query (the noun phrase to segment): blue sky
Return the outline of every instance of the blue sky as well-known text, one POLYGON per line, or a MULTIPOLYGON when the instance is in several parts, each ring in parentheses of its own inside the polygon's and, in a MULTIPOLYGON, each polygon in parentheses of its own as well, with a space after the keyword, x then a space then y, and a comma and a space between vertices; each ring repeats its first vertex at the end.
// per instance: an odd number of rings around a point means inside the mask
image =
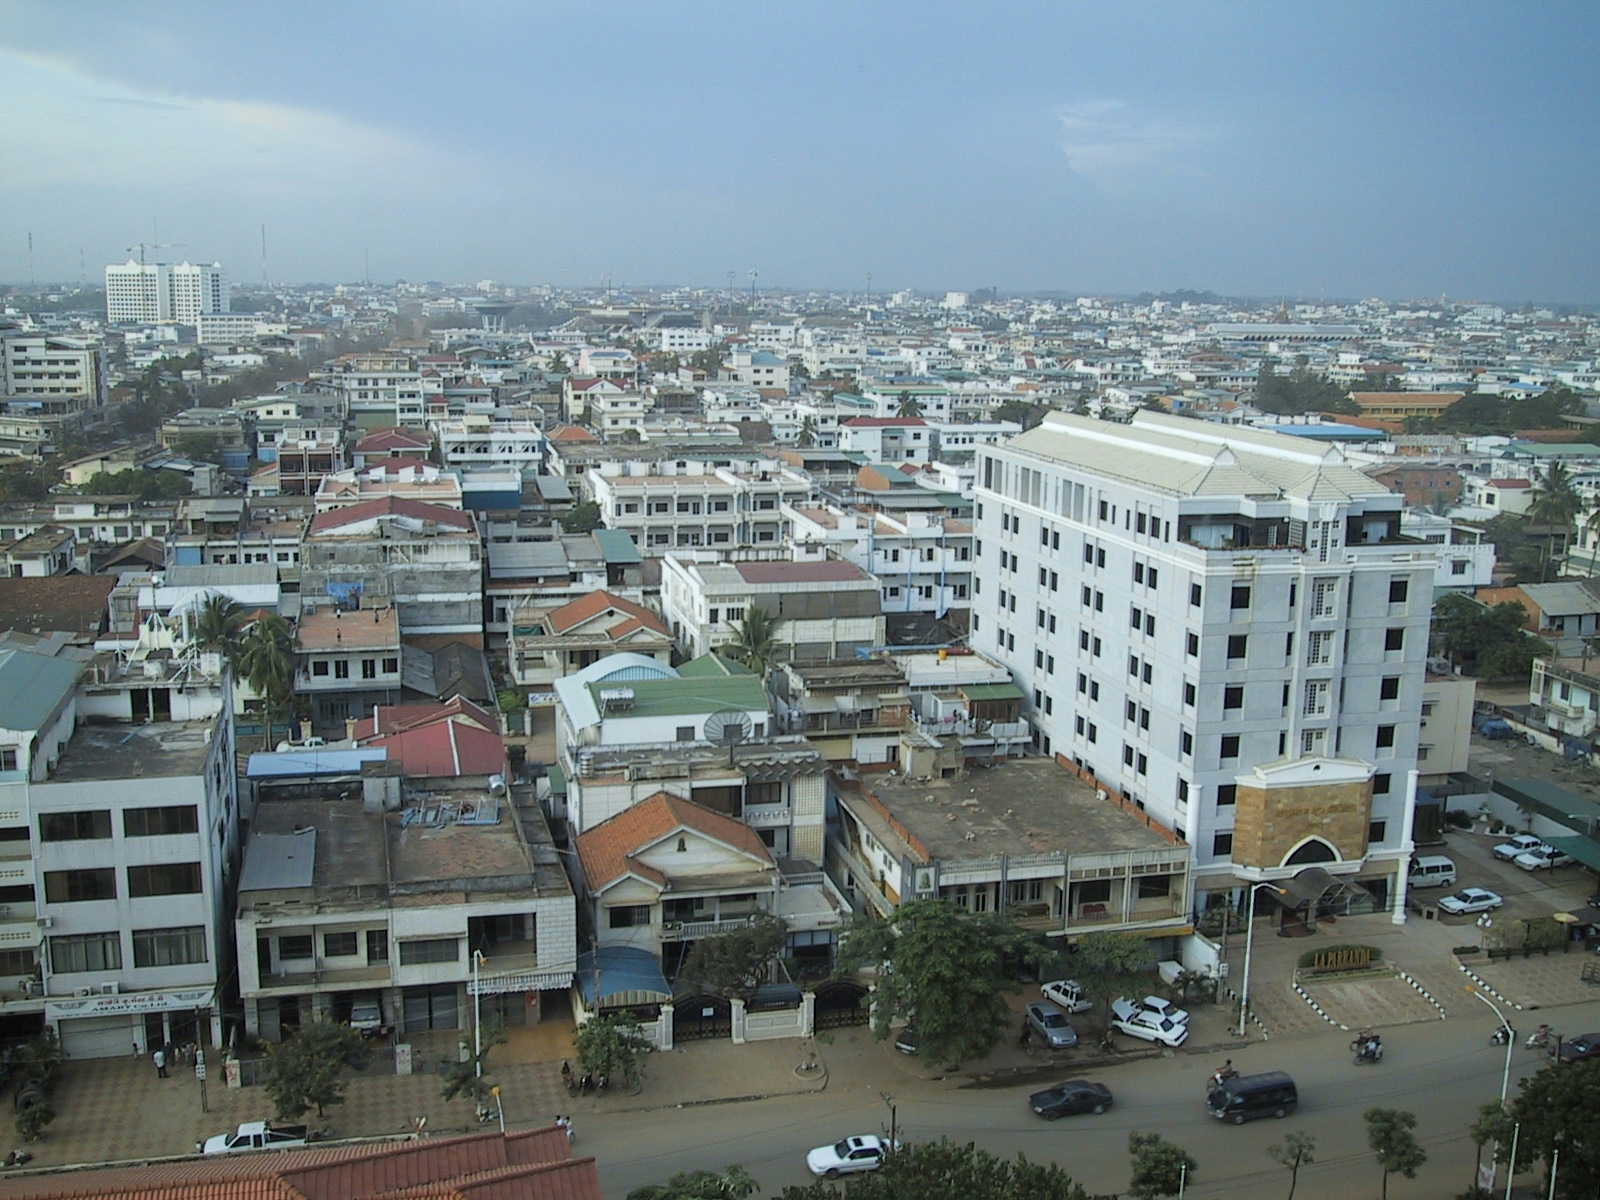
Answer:
POLYGON ((904 287, 1127 292, 1188 287, 1251 295, 1420 296, 1586 301, 1599 300, 1597 6, 1590 3, 959 4, 541 3, 227 4, 14 0, 0 29, 0 97, 11 121, 0 141, 0 280, 27 278, 26 232, 32 230, 39 278, 77 279, 81 248, 91 277, 140 238, 184 243, 166 255, 222 260, 239 281, 259 280, 259 226, 267 224, 274 279, 359 279, 367 251, 373 277, 530 282, 706 282, 758 268, 763 286, 904 287))

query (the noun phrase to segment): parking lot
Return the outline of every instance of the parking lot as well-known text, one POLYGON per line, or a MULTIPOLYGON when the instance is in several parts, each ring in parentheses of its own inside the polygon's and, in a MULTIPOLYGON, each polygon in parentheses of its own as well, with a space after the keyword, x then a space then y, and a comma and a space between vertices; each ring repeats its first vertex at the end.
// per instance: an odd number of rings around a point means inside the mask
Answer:
MULTIPOLYGON (((1493 857, 1492 847, 1508 839, 1510 834, 1498 835, 1452 830, 1443 846, 1419 848, 1418 855, 1444 855, 1456 862, 1457 880, 1452 886, 1413 891, 1412 897, 1418 904, 1429 905, 1465 887, 1484 888, 1500 894, 1506 905, 1494 914, 1498 918, 1520 919, 1550 916, 1553 912, 1581 910, 1590 895, 1600 889, 1593 871, 1579 865, 1530 872, 1493 857)), ((1440 912, 1437 920, 1448 925, 1475 925, 1475 915, 1453 916, 1440 912)))

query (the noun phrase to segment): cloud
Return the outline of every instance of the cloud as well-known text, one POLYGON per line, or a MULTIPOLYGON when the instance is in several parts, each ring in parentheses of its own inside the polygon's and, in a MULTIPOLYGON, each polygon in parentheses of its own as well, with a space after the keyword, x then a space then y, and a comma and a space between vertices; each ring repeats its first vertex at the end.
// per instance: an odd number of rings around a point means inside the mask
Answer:
POLYGON ((1121 99, 1105 98, 1072 103, 1056 109, 1060 148, 1072 170, 1106 186, 1128 181, 1130 176, 1172 171, 1195 174, 1204 170, 1204 152, 1220 138, 1221 130, 1216 126, 1184 118, 1142 110, 1121 99))

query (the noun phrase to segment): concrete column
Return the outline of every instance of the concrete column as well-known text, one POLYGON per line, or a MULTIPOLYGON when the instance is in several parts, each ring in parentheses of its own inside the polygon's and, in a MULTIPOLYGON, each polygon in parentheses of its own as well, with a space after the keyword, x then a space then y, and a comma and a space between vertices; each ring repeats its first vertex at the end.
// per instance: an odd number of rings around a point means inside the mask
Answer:
POLYGON ((661 1005, 658 1021, 658 1045, 660 1050, 669 1051, 673 1049, 673 1022, 674 1006, 670 1003, 661 1005))
POLYGON ((741 1045, 746 1043, 745 1028, 746 1015, 745 1010, 745 1002, 741 999, 735 998, 731 1000, 732 1040, 734 1045, 741 1045))
POLYGON ((1391 920, 1393 924, 1403 925, 1407 919, 1405 903, 1407 894, 1410 855, 1414 852, 1413 832, 1414 812, 1418 787, 1419 773, 1415 768, 1407 773, 1406 802, 1403 817, 1401 847, 1404 857, 1397 864, 1391 920))
POLYGON ((802 994, 801 1005, 801 1023, 800 1034, 807 1037, 812 1036, 815 1030, 815 994, 809 990, 802 994))
MULTIPOLYGON (((259 1000, 252 998, 246 998, 243 1002, 244 1006, 245 1030, 252 1037, 260 1037, 259 1000)), ((214 1014, 214 1021, 218 1019, 214 1014)))

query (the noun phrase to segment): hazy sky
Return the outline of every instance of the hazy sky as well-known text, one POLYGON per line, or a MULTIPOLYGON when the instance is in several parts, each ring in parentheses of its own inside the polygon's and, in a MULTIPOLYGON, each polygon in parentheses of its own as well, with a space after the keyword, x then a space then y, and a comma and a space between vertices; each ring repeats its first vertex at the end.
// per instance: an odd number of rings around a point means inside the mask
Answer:
POLYGON ((0 279, 26 280, 31 229, 39 278, 77 279, 81 248, 92 280, 137 239, 183 242, 164 256, 221 260, 236 281, 260 280, 259 226, 266 223, 273 279, 360 279, 367 250, 373 277, 528 282, 719 282, 758 267, 762 286, 900 287, 1128 291, 1189 287, 1250 294, 1450 296, 1590 301, 1600 298, 1598 4, 1578 3, 1136 3, 746 2, 239 3, 13 0, 0 6, 0 279))

